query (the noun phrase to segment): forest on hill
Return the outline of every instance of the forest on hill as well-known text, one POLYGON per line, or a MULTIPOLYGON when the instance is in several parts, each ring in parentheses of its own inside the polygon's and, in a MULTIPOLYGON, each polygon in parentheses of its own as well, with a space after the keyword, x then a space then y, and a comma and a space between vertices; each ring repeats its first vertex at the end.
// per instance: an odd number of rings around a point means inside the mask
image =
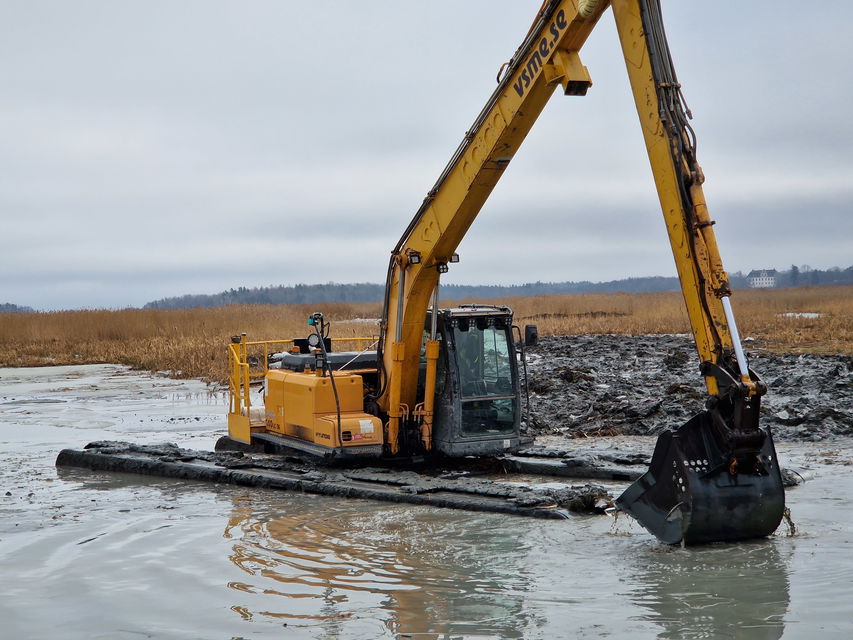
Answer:
MULTIPOLYGON (((233 288, 214 294, 192 294, 165 298, 147 303, 143 309, 167 309, 226 306, 232 304, 296 304, 338 302, 377 302, 383 299, 384 285, 373 283, 327 283, 323 284, 300 284, 288 286, 244 287, 233 288)), ((677 277, 656 276, 632 278, 602 282, 537 282, 518 285, 441 285, 442 300, 487 299, 565 294, 600 293, 650 293, 680 290, 677 277)), ((824 270, 793 266, 789 270, 776 272, 776 288, 853 284, 853 266, 843 269, 836 267, 824 270)), ((746 275, 741 272, 730 273, 732 288, 737 289, 749 288, 746 275)))

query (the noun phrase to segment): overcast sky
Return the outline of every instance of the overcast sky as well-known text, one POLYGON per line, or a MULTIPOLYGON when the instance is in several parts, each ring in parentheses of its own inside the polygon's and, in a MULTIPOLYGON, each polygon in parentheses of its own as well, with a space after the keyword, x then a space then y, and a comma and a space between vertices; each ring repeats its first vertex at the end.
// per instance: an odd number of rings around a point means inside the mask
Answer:
MULTIPOLYGON (((3 230, 0 257, 0 300, 41 309, 137 306, 161 297, 265 285, 383 280, 389 252, 493 89, 498 67, 514 53, 540 4, 540 0, 321 1, 78 1, 0 0, 0 214, 3 230)), ((800 0, 663 0, 664 14, 675 64, 697 131, 699 160, 707 174, 706 195, 728 271, 807 264, 815 268, 853 265, 853 1, 805 3, 800 0)), ((608 11, 580 54, 595 83, 585 98, 555 94, 459 249, 461 259, 443 281, 462 284, 506 284, 675 274, 612 19, 608 11)))

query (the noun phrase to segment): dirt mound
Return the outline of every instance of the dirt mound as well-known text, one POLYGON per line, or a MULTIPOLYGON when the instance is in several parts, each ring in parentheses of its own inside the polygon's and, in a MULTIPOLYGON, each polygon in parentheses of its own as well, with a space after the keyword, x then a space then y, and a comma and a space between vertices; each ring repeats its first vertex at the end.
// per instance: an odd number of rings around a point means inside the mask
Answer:
MULTIPOLYGON (((560 433, 572 437, 600 435, 655 435, 667 428, 678 427, 703 409, 706 393, 692 339, 686 336, 607 336, 573 336, 542 338, 537 346, 528 350, 528 368, 530 376, 531 414, 526 426, 528 434, 560 433)), ((837 355, 775 354, 747 348, 751 366, 769 386, 769 392, 762 400, 762 424, 771 426, 776 439, 818 440, 837 435, 853 435, 853 357, 837 355)))

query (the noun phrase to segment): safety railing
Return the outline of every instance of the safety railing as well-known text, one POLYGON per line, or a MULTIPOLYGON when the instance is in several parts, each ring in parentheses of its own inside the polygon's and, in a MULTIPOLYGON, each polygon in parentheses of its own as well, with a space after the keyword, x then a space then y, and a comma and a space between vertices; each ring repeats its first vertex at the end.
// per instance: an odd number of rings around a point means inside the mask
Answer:
MULTIPOLYGON (((290 350, 294 345, 294 339, 278 340, 252 341, 246 340, 246 334, 234 337, 228 346, 229 356, 229 379, 230 413, 238 415, 250 416, 250 386, 254 381, 263 380, 269 370, 269 358, 272 354, 290 350)), ((341 345, 347 343, 354 344, 356 350, 360 351, 376 343, 376 337, 341 337, 331 339, 332 343, 341 345)))

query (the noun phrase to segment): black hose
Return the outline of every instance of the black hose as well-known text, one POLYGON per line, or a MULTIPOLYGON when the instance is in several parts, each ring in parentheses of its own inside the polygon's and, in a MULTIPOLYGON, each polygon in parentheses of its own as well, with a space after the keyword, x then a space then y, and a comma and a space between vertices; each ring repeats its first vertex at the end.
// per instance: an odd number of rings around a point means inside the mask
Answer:
POLYGON ((314 324, 315 334, 318 335, 320 347, 324 357, 324 369, 328 372, 336 405, 338 441, 342 447, 342 443, 341 418, 340 403, 335 381, 329 361, 324 339, 323 330, 325 322, 321 320, 321 328, 314 324))
MULTIPOLYGON (((701 174, 696 155, 696 135, 689 123, 692 115, 683 96, 676 74, 664 28, 660 0, 641 0, 640 5, 642 22, 649 54, 653 79, 657 92, 660 118, 669 131, 670 145, 674 169, 678 177, 678 187, 694 260, 697 255, 695 234, 696 224, 693 201, 690 188, 701 174)), ((706 280, 702 269, 696 268, 699 285, 699 297, 707 318, 714 318, 706 296, 706 280)), ((716 349, 722 355, 722 341, 714 323, 709 321, 708 326, 713 333, 716 349)))

